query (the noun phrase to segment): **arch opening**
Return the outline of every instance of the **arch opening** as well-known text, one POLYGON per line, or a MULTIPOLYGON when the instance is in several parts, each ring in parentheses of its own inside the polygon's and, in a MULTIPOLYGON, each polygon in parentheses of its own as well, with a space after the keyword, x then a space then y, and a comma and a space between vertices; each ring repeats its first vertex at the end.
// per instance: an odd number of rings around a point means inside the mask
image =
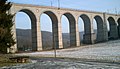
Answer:
POLYGON ((93 31, 95 43, 97 42, 98 36, 97 38, 98 33, 97 30, 98 32, 97 23, 97 22, 95 18, 93 20, 93 31))
POLYGON ((111 17, 108 18, 108 19, 110 31, 108 33, 108 38, 109 40, 113 40, 118 38, 118 33, 117 24, 116 24, 114 19, 111 17))
POLYGON ((92 36, 91 31, 91 24, 90 20, 88 16, 84 14, 82 14, 81 16, 80 14, 80 18, 83 20, 84 26, 84 30, 83 39, 83 43, 86 44, 91 44, 92 43, 91 38, 91 34, 92 36))
POLYGON ((85 34, 84 31, 84 23, 81 17, 79 17, 78 22, 79 33, 80 45, 83 45, 83 35, 85 34))
POLYGON ((62 25, 62 34, 63 46, 65 48, 70 47, 70 34, 69 25, 69 21, 65 15, 62 15, 61 21, 62 25))
POLYGON ((41 32, 42 40, 42 46, 43 50, 47 50, 52 49, 56 46, 56 48, 59 48, 58 41, 58 21, 56 16, 53 12, 49 11, 47 11, 43 12, 40 16, 40 23, 42 34, 41 32))
MULTIPOLYGON (((61 18, 63 18, 66 19, 66 21, 67 23, 65 24, 63 23, 63 21, 62 21, 62 33, 63 33, 63 37, 62 37, 63 38, 63 46, 65 49, 66 47, 73 47, 73 46, 76 46, 76 31, 75 31, 76 26, 75 25, 76 22, 75 22, 75 19, 74 16, 71 14, 70 13, 66 13, 61 16, 61 18), (65 33, 63 32, 64 29, 63 29, 64 28, 63 25, 68 25, 66 27, 67 28, 67 33, 66 33, 67 35, 65 35, 65 33), (66 36, 67 37, 66 39, 64 37, 66 36), (65 40, 67 40, 66 42, 65 40), (65 36, 64 35, 65 35, 65 36)), ((61 19, 62 20, 62 19, 61 19)))
POLYGON ((118 24, 118 35, 120 39, 120 18, 117 20, 118 24))
POLYGON ((16 16, 15 20, 16 26, 16 30, 17 44, 17 50, 18 52, 25 51, 32 51, 33 49, 32 50, 33 43, 32 40, 33 42, 32 38, 33 40, 32 36, 33 38, 32 32, 35 27, 31 27, 34 26, 36 22, 35 23, 36 20, 34 15, 31 11, 24 9, 23 9, 17 12, 15 18, 16 16))
POLYGON ((108 33, 110 30, 110 26, 108 20, 107 21, 107 29, 108 33))
POLYGON ((103 21, 101 17, 99 16, 95 16, 94 19, 96 22, 96 30, 94 30, 95 35, 96 33, 95 39, 96 37, 96 41, 94 42, 101 42, 105 40, 104 37, 104 32, 105 34, 103 26, 103 21))

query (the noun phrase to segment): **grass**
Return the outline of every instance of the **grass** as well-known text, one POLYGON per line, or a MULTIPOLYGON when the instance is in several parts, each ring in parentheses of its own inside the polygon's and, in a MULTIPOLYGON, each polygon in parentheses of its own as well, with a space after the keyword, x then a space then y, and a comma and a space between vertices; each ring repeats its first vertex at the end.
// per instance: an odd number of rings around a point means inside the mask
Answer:
POLYGON ((9 57, 9 55, 1 54, 0 55, 0 67, 5 66, 14 65, 16 63, 11 63, 13 62, 9 60, 10 55, 9 57))
MULTIPOLYGON (((22 63, 16 63, 10 60, 9 58, 15 56, 11 54, 0 54, 0 67, 7 66, 12 66, 18 64, 24 64, 22 63)), ((28 62, 27 61, 27 63, 28 63, 28 62)))

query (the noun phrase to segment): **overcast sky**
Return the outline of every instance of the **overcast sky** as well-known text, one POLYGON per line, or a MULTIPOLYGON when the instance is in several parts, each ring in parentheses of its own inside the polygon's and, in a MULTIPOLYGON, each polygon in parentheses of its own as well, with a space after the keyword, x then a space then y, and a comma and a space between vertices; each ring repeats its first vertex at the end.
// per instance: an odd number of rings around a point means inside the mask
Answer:
MULTIPOLYGON (((86 10, 95 11, 104 12, 115 13, 119 13, 120 15, 120 0, 59 0, 60 1, 59 4, 60 2, 60 7, 68 8, 77 9, 86 10)), ((58 7, 58 0, 9 0, 8 1, 16 3, 31 4, 37 5, 52 6, 58 7)), ((30 20, 28 16, 26 16, 28 15, 22 12, 19 12, 16 16, 16 20, 17 26, 16 24, 17 28, 26 28, 24 29, 30 28, 30 22, 29 24, 30 20)), ((41 24, 45 27, 42 27, 42 30, 51 31, 51 20, 50 19, 47 15, 44 14, 42 15, 40 20, 45 22, 43 23, 45 24, 41 24), (46 24, 44 18, 48 18, 48 21, 47 19, 46 24), (48 27, 49 25, 50 27, 48 27)), ((62 22, 64 23, 64 25, 63 25, 64 29, 69 27, 67 25, 69 24, 65 24, 67 22, 67 18, 63 16, 62 18, 62 22)), ((67 28, 64 32, 68 31, 67 28)), ((79 29, 83 30, 83 28, 81 28, 79 29)))

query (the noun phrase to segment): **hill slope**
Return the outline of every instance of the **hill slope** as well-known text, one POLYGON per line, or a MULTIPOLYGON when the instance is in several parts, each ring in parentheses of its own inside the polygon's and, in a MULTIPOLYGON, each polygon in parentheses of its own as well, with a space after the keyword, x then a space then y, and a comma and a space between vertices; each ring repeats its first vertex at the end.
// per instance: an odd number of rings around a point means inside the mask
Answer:
MULTIPOLYGON (((32 40, 31 36, 32 38, 31 29, 16 29, 17 41, 18 45, 18 49, 21 50, 25 50, 33 48, 32 47, 32 40)), ((52 49, 53 47, 53 41, 52 32, 42 31, 42 40, 43 48, 46 49, 52 49)), ((68 33, 63 33, 62 36, 63 34, 62 38, 63 36, 63 44, 65 47, 69 47, 70 45, 70 39, 69 41, 70 38, 68 33)), ((83 37, 84 32, 80 32, 80 38, 82 41, 83 37)))

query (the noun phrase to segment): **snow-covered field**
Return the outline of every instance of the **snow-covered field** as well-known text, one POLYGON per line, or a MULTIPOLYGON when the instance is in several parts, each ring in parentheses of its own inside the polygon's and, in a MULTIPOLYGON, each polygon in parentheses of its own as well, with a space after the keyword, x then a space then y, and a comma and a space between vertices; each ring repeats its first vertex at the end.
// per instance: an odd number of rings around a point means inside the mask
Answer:
POLYGON ((114 41, 110 41, 105 43, 101 43, 92 45, 83 46, 72 48, 57 50, 57 57, 68 57, 66 58, 43 58, 46 57, 54 57, 54 50, 49 51, 45 51, 29 53, 19 53, 14 55, 20 55, 33 56, 35 57, 31 58, 32 63, 24 64, 18 64, 14 66, 5 66, 0 68, 1 69, 120 69, 120 40, 116 40, 114 41), (76 59, 69 59, 71 58, 78 58, 76 59), (40 58, 35 58, 37 57, 42 57, 40 58))
MULTIPOLYGON (((120 40, 114 40, 116 41, 111 41, 103 43, 100 43, 92 45, 82 46, 73 48, 63 49, 57 50, 57 57, 62 57, 77 58, 87 59, 100 60, 111 61, 120 62, 120 40)), ((54 57, 54 51, 52 50, 50 51, 35 52, 31 53, 20 53, 15 55, 23 55, 34 56, 38 56, 42 57, 40 56, 45 57, 54 57)))

